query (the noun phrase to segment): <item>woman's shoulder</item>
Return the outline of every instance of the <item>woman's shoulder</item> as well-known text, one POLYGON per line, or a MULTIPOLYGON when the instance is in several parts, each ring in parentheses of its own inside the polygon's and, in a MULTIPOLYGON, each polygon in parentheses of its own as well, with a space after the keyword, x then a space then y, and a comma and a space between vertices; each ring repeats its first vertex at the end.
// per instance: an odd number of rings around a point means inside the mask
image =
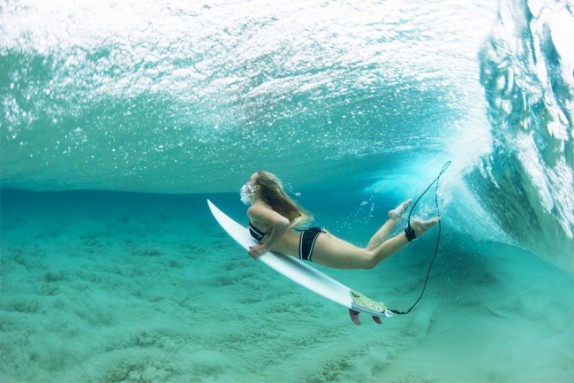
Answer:
POLYGON ((247 210, 247 213, 250 218, 258 216, 262 214, 264 214, 268 211, 273 211, 273 210, 270 206, 263 202, 257 202, 249 207, 247 210))
POLYGON ((250 220, 254 222, 258 222, 267 224, 281 222, 290 223, 289 219, 273 209, 271 206, 264 202, 260 202, 252 205, 248 210, 247 214, 250 220))

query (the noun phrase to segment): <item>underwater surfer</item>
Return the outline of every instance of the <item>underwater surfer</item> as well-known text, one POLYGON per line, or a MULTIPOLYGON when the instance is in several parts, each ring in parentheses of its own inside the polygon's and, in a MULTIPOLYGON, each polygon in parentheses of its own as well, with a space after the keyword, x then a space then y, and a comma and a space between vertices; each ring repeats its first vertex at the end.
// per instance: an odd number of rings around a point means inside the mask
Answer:
POLYGON ((250 234, 260 243, 249 248, 249 254, 255 259, 269 250, 333 268, 352 269, 371 269, 439 222, 437 217, 424 221, 415 219, 404 231, 390 238, 387 238, 402 217, 412 200, 407 200, 388 213, 388 219, 384 224, 371 238, 366 248, 358 247, 338 238, 322 228, 315 227, 304 230, 295 229, 310 220, 310 215, 286 194, 280 181, 274 174, 264 171, 260 171, 253 174, 241 190, 241 200, 247 205, 251 205, 247 211, 250 234))

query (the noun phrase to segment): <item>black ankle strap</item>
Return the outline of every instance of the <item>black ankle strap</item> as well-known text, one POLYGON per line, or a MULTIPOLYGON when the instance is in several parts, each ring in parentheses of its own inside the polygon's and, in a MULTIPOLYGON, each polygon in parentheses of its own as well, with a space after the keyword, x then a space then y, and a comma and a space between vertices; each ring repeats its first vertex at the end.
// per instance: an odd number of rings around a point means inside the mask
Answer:
POLYGON ((407 240, 410 242, 415 239, 416 239, 416 235, 413 228, 410 225, 404 230, 407 240))

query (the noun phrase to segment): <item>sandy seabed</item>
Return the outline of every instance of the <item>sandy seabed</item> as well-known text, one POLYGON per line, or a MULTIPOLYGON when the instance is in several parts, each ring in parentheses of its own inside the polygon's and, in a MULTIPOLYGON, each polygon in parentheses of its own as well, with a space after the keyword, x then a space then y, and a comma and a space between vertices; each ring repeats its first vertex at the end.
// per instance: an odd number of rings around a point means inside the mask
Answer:
MULTIPOLYGON (((117 195, 17 193, 3 192, 1 229, 0 382, 479 382, 574 382, 574 278, 532 255, 513 247, 456 236, 446 227, 440 254, 424 299, 410 315, 389 317, 381 327, 364 315, 362 327, 352 324, 346 310, 305 290, 252 259, 223 233, 209 214, 203 197, 117 195)), ((421 239, 372 271, 347 271, 320 269, 361 292, 403 310, 417 298, 434 242, 421 239)))

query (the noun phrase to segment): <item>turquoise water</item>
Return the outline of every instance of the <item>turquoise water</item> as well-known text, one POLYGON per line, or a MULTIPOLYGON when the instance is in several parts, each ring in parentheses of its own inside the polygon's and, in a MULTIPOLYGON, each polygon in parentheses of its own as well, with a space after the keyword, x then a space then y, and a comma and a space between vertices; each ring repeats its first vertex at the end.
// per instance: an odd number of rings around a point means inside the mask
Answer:
MULTIPOLYGON (((562 1, 436 2, 377 3, 311 2, 283 4, 223 1, 191 5, 186 2, 61 2, 13 1, 0 5, 0 95, 1 103, 0 380, 10 382, 269 382, 529 382, 574 380, 574 157, 572 119, 574 104, 574 56, 568 44, 574 37, 574 17, 571 5, 562 1), (238 221, 245 220, 245 207, 239 202, 238 189, 254 171, 267 168, 280 176, 288 189, 330 231, 361 246, 383 222, 388 210, 406 198, 417 198, 447 160, 454 161, 441 180, 439 195, 443 226, 440 251, 424 299, 409 316, 388 318, 381 327, 364 317, 360 328, 351 323, 346 310, 301 288, 248 257, 214 222, 204 201, 209 198, 238 221)), ((370 271, 320 270, 396 309, 405 309, 417 298, 432 254, 437 233, 436 229, 370 271)), ((433 195, 424 198, 414 215, 434 215, 433 195)))

